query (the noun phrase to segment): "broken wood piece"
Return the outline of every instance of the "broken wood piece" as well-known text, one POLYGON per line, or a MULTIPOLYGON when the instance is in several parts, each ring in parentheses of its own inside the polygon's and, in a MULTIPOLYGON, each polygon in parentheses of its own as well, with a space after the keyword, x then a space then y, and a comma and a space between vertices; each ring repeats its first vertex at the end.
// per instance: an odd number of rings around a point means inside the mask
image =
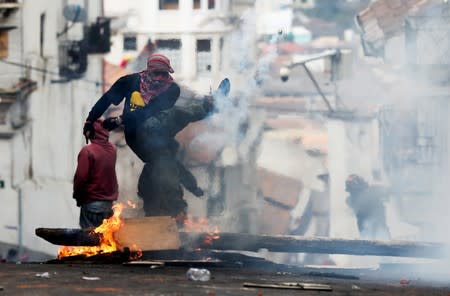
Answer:
POLYGON ((243 285, 244 287, 261 288, 287 289, 304 290, 326 291, 332 291, 332 287, 330 285, 311 283, 298 283, 294 282, 272 283, 255 283, 245 282, 243 285))
POLYGON ((266 249, 273 252, 338 254, 359 255, 386 256, 407 257, 441 258, 449 255, 446 251, 450 248, 443 243, 400 241, 354 240, 356 239, 342 239, 319 237, 310 237, 283 235, 260 235, 244 233, 218 233, 216 238, 210 240, 211 234, 207 233, 185 232, 180 232, 180 237, 183 247, 195 247, 205 249, 247 251, 257 251, 261 249, 266 249))
POLYGON ((124 224, 118 231, 113 234, 116 241, 120 246, 127 247, 135 246, 143 251, 156 250, 172 250, 179 249, 180 245, 180 240, 177 226, 175 221, 172 217, 166 216, 157 216, 153 217, 145 217, 124 219, 124 224))

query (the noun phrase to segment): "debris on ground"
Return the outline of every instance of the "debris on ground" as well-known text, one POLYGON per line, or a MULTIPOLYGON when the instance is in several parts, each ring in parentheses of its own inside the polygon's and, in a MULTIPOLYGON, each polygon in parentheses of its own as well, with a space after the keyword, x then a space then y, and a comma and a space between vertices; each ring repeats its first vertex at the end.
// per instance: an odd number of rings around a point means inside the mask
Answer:
POLYGON ((186 276, 188 280, 197 281, 209 281, 211 277, 210 271, 206 269, 191 268, 186 272, 186 276))
POLYGON ((46 278, 50 278, 50 276, 49 272, 46 272, 42 273, 38 273, 34 275, 37 277, 46 278))
POLYGON ((83 276, 82 279, 91 281, 96 280, 100 280, 100 277, 95 277, 83 276))
POLYGON ((298 283, 294 282, 274 283, 253 283, 247 282, 242 285, 245 287, 264 288, 285 289, 309 290, 322 291, 332 291, 332 287, 330 285, 311 283, 298 283))
POLYGON ((148 266, 152 269, 164 267, 165 265, 165 263, 163 262, 157 261, 139 260, 141 261, 136 261, 126 262, 122 264, 125 266, 148 266))

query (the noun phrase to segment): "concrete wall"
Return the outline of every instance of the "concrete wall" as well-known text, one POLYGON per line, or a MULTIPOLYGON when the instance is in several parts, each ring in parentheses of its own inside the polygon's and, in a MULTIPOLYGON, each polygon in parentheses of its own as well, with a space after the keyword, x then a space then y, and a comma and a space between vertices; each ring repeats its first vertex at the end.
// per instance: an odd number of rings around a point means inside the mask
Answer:
MULTIPOLYGON (((13 138, 0 140, 0 153, 7 156, 0 161, 1 175, 6 181, 6 189, 0 189, 2 202, 0 218, 0 240, 12 244, 22 244, 23 247, 55 255, 56 247, 35 236, 34 232, 36 227, 76 227, 78 220, 78 210, 72 197, 72 181, 78 153, 83 144, 82 125, 91 105, 101 94, 101 87, 95 84, 101 77, 101 56, 90 56, 88 70, 83 80, 64 83, 51 83, 51 79, 59 79, 57 75, 51 74, 58 71, 58 42, 55 35, 65 27, 62 12, 64 2, 48 0, 24 0, 19 10, 11 21, 15 22, 19 28, 11 32, 10 48, 14 48, 13 53, 6 59, 50 71, 46 73, 0 64, 1 73, 7 73, 11 82, 17 82, 19 78, 25 76, 37 82, 37 88, 18 108, 25 108, 27 116, 26 123, 23 127, 13 130, 13 138), (45 14, 43 51, 40 47, 40 18, 45 14)), ((100 13, 100 0, 88 2, 88 14, 91 21, 100 13)), ((77 25, 68 33, 68 38, 80 37, 81 25, 77 25)), ((84 6, 85 1, 70 1, 84 6)), ((8 83, 2 79, 2 86, 8 83)))

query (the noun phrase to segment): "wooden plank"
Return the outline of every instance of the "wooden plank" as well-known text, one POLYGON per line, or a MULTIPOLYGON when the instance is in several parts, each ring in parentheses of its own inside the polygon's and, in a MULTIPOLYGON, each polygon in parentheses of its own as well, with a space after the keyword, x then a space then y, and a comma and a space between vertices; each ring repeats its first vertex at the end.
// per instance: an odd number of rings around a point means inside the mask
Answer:
POLYGON ((127 247, 131 247, 136 246, 143 251, 156 250, 169 250, 178 249, 180 246, 180 242, 177 225, 174 219, 168 216, 158 216, 156 217, 145 217, 124 219, 124 224, 114 235, 115 240, 120 246, 127 247))
POLYGON ((256 251, 263 249, 274 252, 301 253, 336 254, 384 256, 405 257, 440 258, 449 257, 449 246, 443 243, 425 242, 399 241, 356 240, 354 239, 341 239, 321 237, 308 237, 285 235, 261 235, 238 233, 219 233, 219 239, 208 240, 211 234, 206 233, 180 232, 180 236, 183 246, 195 246, 203 249, 226 250, 235 250, 256 251))
POLYGON ((8 48, 9 44, 8 37, 8 32, 6 31, 0 31, 0 58, 4 58, 8 57, 8 48))

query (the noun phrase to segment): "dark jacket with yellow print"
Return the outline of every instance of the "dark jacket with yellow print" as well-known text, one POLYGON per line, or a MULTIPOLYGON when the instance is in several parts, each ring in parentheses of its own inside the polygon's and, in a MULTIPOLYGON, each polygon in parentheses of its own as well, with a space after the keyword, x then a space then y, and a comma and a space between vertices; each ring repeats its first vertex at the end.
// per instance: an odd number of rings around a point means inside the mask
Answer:
POLYGON ((108 91, 104 93, 102 97, 98 100, 89 113, 87 120, 93 122, 103 114, 111 104, 118 105, 125 99, 124 107, 122 116, 125 129, 125 134, 128 145, 132 146, 138 128, 146 119, 155 115, 161 111, 170 108, 174 106, 180 94, 180 88, 174 81, 168 89, 154 98, 146 105, 140 93, 140 79, 139 72, 121 77, 115 82, 108 91))

